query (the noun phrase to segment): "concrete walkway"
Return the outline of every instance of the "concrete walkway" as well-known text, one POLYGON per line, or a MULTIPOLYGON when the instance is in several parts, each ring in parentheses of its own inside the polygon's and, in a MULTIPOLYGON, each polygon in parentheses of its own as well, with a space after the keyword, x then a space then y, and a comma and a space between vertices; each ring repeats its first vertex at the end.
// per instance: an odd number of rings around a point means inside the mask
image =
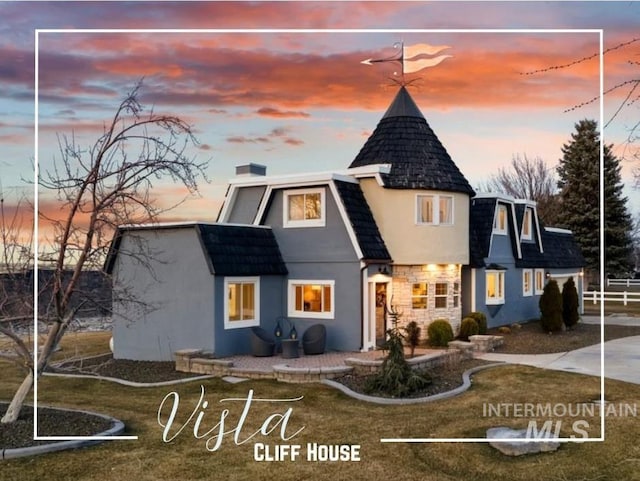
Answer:
MULTIPOLYGON (((485 353, 475 356, 479 359, 527 365, 541 368, 564 371, 596 376, 600 376, 601 368, 601 347, 599 344, 563 353, 532 355, 525 355, 490 353, 485 353)), ((604 367, 605 377, 632 383, 640 384, 640 335, 608 341, 604 345, 604 367)), ((640 326, 640 318, 636 317, 614 316, 606 316, 604 320, 606 325, 640 326)), ((582 321, 588 324, 600 324, 600 318, 596 316, 585 316, 582 321)))

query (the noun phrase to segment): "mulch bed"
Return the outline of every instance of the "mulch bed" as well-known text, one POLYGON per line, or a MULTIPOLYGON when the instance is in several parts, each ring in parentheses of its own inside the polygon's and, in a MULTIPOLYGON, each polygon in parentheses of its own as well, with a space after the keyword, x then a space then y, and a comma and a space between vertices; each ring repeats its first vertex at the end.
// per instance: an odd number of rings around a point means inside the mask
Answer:
MULTIPOLYGON (((507 354, 543 354, 569 351, 593 345, 600 344, 600 325, 578 323, 573 329, 551 334, 544 332, 538 321, 520 324, 520 328, 511 328, 511 334, 502 334, 496 329, 490 329, 487 334, 500 335, 504 337, 504 345, 497 348, 495 352, 507 354)), ((640 335, 640 326, 622 326, 610 325, 605 327, 605 341, 624 337, 640 335)))
POLYGON ((136 382, 149 383, 170 381, 200 376, 200 374, 179 372, 175 370, 175 361, 138 361, 114 359, 110 353, 106 355, 63 363, 54 367, 50 367, 48 371, 59 373, 92 375, 110 377, 136 382))
MULTIPOLYGON (((435 368, 426 372, 431 380, 431 383, 425 388, 415 392, 408 396, 408 398, 417 398, 435 395, 452 390, 463 384, 462 375, 465 371, 474 367, 491 363, 484 361, 471 359, 457 363, 453 363, 435 368)), ((369 376, 360 376, 349 374, 333 379, 356 392, 373 396, 390 398, 391 396, 383 392, 365 392, 364 387, 369 376)))
MULTIPOLYGON (((43 436, 88 436, 98 434, 112 427, 110 421, 99 417, 77 412, 64 411, 39 407, 38 412, 38 435, 43 436)), ((0 449, 5 449, 32 446, 51 443, 54 441, 33 441, 33 407, 24 405, 22 409, 18 420, 11 424, 0 424, 0 449)), ((6 411, 8 404, 0 402, 0 418, 6 411)))

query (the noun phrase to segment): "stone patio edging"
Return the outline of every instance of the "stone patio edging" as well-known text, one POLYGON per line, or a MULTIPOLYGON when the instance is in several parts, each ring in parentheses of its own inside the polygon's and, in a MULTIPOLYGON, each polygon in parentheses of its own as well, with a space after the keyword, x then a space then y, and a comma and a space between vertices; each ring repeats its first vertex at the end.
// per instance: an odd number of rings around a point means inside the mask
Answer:
POLYGON ((354 391, 342 384, 332 380, 326 379, 321 381, 322 384, 332 387, 355 399, 366 402, 383 405, 406 405, 432 402, 447 399, 458 395, 468 390, 471 385, 471 376, 477 372, 490 368, 507 365, 506 363, 499 362, 475 367, 467 370, 462 375, 463 381, 462 385, 452 390, 430 396, 418 398, 386 398, 362 394, 354 391))
MULTIPOLYGON (((9 448, 0 450, 0 460, 20 458, 21 457, 32 456, 64 450, 79 448, 101 443, 107 441, 103 439, 77 439, 79 440, 53 441, 51 443, 18 448, 9 448)), ((124 432, 125 426, 123 422, 110 416, 89 411, 49 406, 41 406, 50 409, 64 411, 78 412, 108 420, 114 425, 111 428, 103 432, 97 434, 94 436, 115 436, 124 432)))
POLYGON ((125 380, 118 378, 104 376, 85 374, 59 373, 45 372, 42 374, 46 376, 59 377, 93 379, 107 381, 131 387, 140 388, 147 388, 167 386, 185 383, 193 381, 209 379, 217 377, 213 375, 196 376, 188 378, 184 378, 168 381, 145 383, 125 380))

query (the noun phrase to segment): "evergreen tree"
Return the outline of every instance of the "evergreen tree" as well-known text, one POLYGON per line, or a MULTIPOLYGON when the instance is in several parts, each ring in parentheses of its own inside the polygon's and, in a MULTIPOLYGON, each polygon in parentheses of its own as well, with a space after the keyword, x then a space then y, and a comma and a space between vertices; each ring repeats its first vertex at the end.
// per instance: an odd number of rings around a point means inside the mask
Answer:
POLYGON ((539 303, 540 312, 541 316, 540 319, 542 327, 545 332, 554 332, 561 331, 563 326, 563 303, 561 294, 556 280, 550 279, 544 287, 543 293, 540 298, 539 303))
MULTIPOLYGON (((559 215, 560 224, 572 230, 586 260, 587 268, 595 272, 599 272, 600 254, 599 248, 600 242, 599 221, 600 217, 599 200, 599 180, 600 176, 599 161, 600 142, 596 121, 584 119, 575 125, 576 131, 571 136, 571 141, 562 147, 563 156, 557 169, 559 179, 558 184, 561 194, 562 208, 559 215)), ((628 271, 628 262, 631 246, 631 221, 626 205, 627 199, 622 196, 622 189, 619 160, 612 154, 610 146, 604 146, 605 259, 607 273, 625 275, 628 271)))
POLYGON ((562 315, 565 325, 570 328, 577 324, 579 320, 579 299, 577 289, 573 277, 571 277, 563 284, 562 293, 562 315))

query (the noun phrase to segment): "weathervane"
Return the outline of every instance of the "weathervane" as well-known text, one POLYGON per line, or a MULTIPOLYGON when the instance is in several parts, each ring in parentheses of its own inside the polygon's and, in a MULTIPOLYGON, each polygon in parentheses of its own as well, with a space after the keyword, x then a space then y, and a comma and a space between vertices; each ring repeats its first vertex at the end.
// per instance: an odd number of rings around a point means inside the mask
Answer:
POLYGON ((373 63, 390 62, 396 62, 400 64, 401 68, 401 84, 405 85, 404 75, 417 72, 425 68, 432 67, 437 65, 447 58, 453 57, 450 55, 445 55, 433 56, 450 47, 448 46, 433 46, 426 44, 418 44, 409 46, 405 46, 403 42, 398 42, 393 45, 394 49, 399 49, 399 52, 389 57, 380 59, 374 59, 370 58, 362 61, 361 63, 367 65, 372 65, 373 63))

